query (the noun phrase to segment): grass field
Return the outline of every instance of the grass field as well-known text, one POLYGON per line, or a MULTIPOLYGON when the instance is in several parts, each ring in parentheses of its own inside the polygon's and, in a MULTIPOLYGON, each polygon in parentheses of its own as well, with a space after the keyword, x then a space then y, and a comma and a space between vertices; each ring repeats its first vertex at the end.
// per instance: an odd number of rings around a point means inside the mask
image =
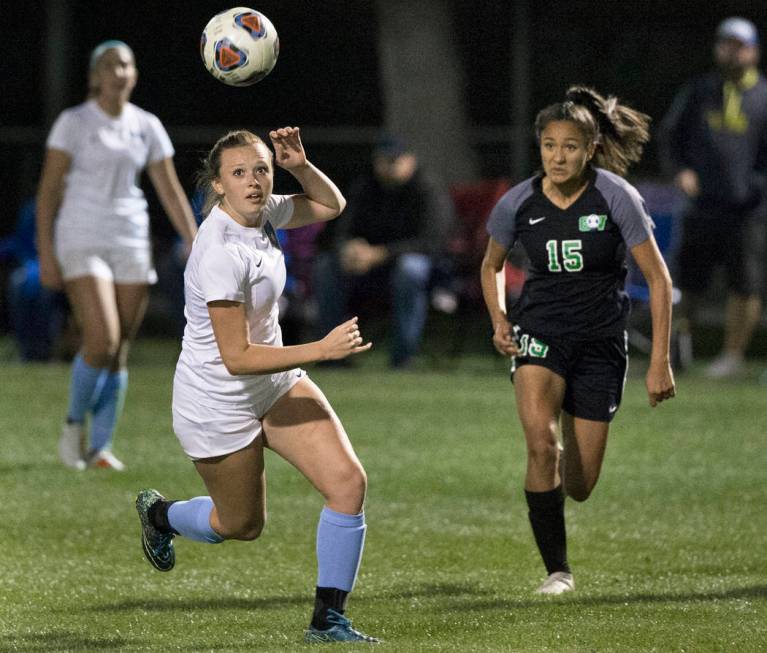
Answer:
MULTIPOLYGON (((571 596, 551 599, 531 594, 544 575, 528 528, 523 492, 524 448, 503 363, 491 356, 469 355, 452 365, 406 373, 390 373, 373 353, 355 371, 312 371, 347 427, 369 474, 368 529, 365 558, 349 611, 358 628, 385 639, 381 651, 635 652, 767 651, 767 487, 765 483, 767 388, 756 381, 765 363, 740 382, 712 383, 694 371, 678 379, 678 398, 653 411, 646 406, 639 361, 633 365, 624 404, 614 424, 600 485, 587 504, 568 503, 569 552, 578 588, 571 596)), ((287 651, 305 648, 300 639, 310 613, 315 578, 314 533, 321 502, 305 481, 277 457, 268 455, 269 523, 260 541, 209 546, 177 539, 177 567, 169 574, 156 573, 142 557, 133 500, 138 489, 154 486, 171 498, 204 494, 203 486, 171 433, 169 404, 175 345, 144 340, 134 349, 128 402, 114 451, 129 465, 126 473, 72 472, 57 463, 55 445, 67 395, 68 370, 65 366, 4 363, 0 396, 0 524, 0 651, 287 651)))

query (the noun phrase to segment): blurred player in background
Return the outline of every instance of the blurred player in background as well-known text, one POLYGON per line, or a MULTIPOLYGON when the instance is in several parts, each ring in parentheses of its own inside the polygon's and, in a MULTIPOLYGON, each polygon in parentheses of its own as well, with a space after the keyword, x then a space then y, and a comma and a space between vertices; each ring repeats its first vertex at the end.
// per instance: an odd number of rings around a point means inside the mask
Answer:
POLYGON ((626 322, 630 304, 623 287, 629 250, 648 282, 653 331, 651 356, 645 381, 651 406, 675 395, 674 382, 669 360, 671 281, 651 231, 652 222, 637 191, 622 178, 630 164, 638 160, 648 136, 648 117, 584 87, 572 87, 563 102, 549 106, 537 115, 535 126, 544 171, 510 189, 492 210, 487 227, 490 237, 481 270, 483 293, 494 329, 493 344, 500 353, 511 357, 517 408, 528 450, 525 490, 531 526, 548 575, 538 593, 558 594, 575 589, 567 557, 564 496, 584 502, 597 484, 611 423, 621 402, 627 367, 626 322), (519 240, 530 260, 530 271, 519 300, 507 315, 504 264, 511 247, 519 240), (564 447, 560 452, 557 433, 560 422, 564 447))
POLYGON ((325 498, 317 532, 318 577, 314 613, 305 637, 307 642, 378 641, 353 629, 344 614, 348 595, 354 586, 362 554, 366 527, 363 507, 367 484, 366 474, 340 421, 322 392, 299 366, 325 360, 337 360, 369 350, 371 343, 363 344, 356 317, 340 325, 318 342, 283 347, 278 317, 278 301, 284 289, 287 269, 274 230, 297 228, 338 217, 346 203, 336 185, 308 161, 297 128, 287 127, 270 132, 275 155, 261 139, 247 131, 234 131, 221 138, 209 153, 201 179, 208 191, 207 216, 200 229, 185 271, 186 327, 174 381, 173 420, 175 433, 206 485, 209 495, 182 501, 167 501, 156 490, 144 490, 136 497, 145 555, 157 570, 168 571, 176 564, 172 538, 177 534, 199 542, 218 543, 226 539, 253 540, 260 535, 266 520, 264 449, 269 448, 296 467, 325 498), (274 162, 291 173, 303 188, 303 195, 273 195, 274 162))
POLYGON ((662 123, 659 135, 660 151, 664 168, 689 199, 689 205, 683 218, 677 280, 683 294, 680 310, 686 332, 695 319, 698 300, 709 284, 713 270, 720 263, 726 268, 729 293, 725 313, 725 333, 722 351, 706 370, 712 378, 728 377, 740 371, 745 353, 762 312, 767 232, 767 82, 758 71, 759 41, 756 28, 750 21, 735 17, 723 21, 718 28, 713 52, 717 70, 693 80, 682 88, 662 123))
POLYGON ((145 168, 168 215, 189 249, 196 231, 192 211, 179 182, 172 159, 174 151, 167 134, 157 117, 128 102, 138 78, 133 52, 124 42, 112 40, 102 43, 92 51, 89 68, 89 100, 60 114, 51 130, 37 196, 37 232, 41 283, 54 290, 63 287, 82 332, 82 346, 73 363, 67 416, 59 442, 59 456, 66 466, 81 469, 90 466, 122 470, 124 466, 111 452, 112 439, 128 383, 126 364, 129 344, 139 328, 147 305, 149 285, 157 280, 151 256, 147 202, 136 181, 145 168), (90 443, 86 444, 86 418, 90 415, 90 443))

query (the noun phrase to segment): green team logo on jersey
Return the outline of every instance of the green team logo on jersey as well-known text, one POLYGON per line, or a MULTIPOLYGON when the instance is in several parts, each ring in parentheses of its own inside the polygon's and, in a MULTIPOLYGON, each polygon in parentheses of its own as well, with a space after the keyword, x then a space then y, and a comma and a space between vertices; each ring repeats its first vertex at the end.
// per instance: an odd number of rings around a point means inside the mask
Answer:
POLYGON ((607 215, 590 214, 590 215, 579 216, 579 231, 583 232, 604 231, 607 220, 607 215))

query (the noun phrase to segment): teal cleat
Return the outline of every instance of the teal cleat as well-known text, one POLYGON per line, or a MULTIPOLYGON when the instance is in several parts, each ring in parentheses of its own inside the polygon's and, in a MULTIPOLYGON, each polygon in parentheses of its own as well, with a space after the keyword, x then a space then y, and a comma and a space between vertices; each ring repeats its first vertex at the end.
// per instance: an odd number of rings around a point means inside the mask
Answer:
POLYGON ((149 519, 149 509, 158 501, 165 500, 165 497, 155 490, 150 489, 140 491, 136 499, 136 508, 142 525, 142 548, 145 556, 155 569, 164 572, 170 571, 175 566, 175 553, 172 542, 174 535, 170 533, 163 533, 156 529, 149 519))
POLYGON ((323 630, 319 630, 311 626, 304 632, 304 642, 309 643, 357 642, 379 643, 379 639, 364 634, 352 628, 352 622, 343 615, 329 608, 327 615, 327 621, 331 628, 323 630))

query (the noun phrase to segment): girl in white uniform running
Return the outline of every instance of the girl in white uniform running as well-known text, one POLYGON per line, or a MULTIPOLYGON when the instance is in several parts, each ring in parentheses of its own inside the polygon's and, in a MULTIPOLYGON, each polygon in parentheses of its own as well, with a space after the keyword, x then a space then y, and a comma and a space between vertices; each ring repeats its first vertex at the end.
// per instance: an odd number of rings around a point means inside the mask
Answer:
POLYGON ((46 155, 37 197, 37 233, 42 285, 55 289, 64 288, 82 332, 82 346, 73 363, 67 418, 59 442, 59 454, 63 464, 80 470, 90 466, 121 470, 124 466, 111 452, 113 435, 127 385, 127 356, 129 343, 137 331, 146 309, 149 285, 157 280, 151 257, 147 203, 137 180, 145 168, 173 225, 189 248, 197 230, 193 214, 176 174, 172 158, 174 150, 166 132, 157 117, 128 102, 138 78, 133 53, 122 41, 105 41, 92 51, 89 72, 90 97, 86 102, 64 111, 57 119, 48 138, 46 155), (85 421, 90 416, 90 444, 86 444, 85 421))
POLYGON ((337 186, 306 159, 298 128, 288 127, 269 132, 275 156, 261 139, 247 131, 234 131, 221 138, 209 153, 201 180, 208 190, 210 212, 200 229, 185 270, 186 329, 173 383, 173 424, 177 437, 205 483, 209 495, 185 501, 168 501, 155 490, 142 490, 135 501, 142 525, 142 544, 145 555, 156 569, 167 572, 176 564, 172 539, 177 534, 199 542, 218 543, 226 539, 253 540, 260 535, 266 518, 265 499, 264 448, 271 449, 303 473, 325 499, 317 532, 318 577, 314 613, 305 641, 377 641, 353 629, 344 614, 348 592, 352 591, 361 559, 366 527, 363 510, 367 482, 365 473, 340 422, 324 395, 299 367, 308 363, 339 359, 369 350, 371 343, 363 344, 356 317, 340 325, 319 342, 283 347, 278 319, 278 301, 286 281, 285 263, 273 229, 294 228, 337 218, 346 204, 337 186), (274 162, 295 177, 305 192, 292 196, 272 195, 274 162))

